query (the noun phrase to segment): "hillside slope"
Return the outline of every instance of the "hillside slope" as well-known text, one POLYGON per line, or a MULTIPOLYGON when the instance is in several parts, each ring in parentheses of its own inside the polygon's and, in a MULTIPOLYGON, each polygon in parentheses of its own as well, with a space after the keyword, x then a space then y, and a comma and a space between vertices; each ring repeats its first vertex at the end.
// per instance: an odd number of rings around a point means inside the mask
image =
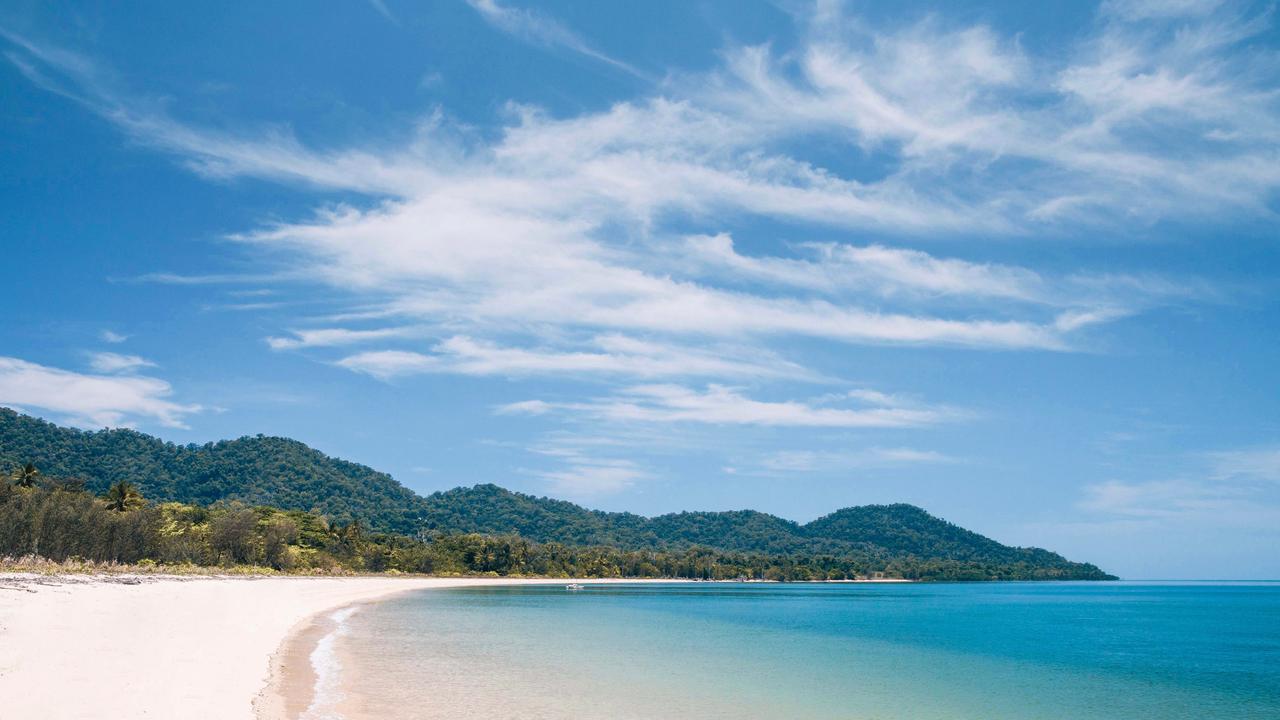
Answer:
POLYGON ((1072 562, 1047 550, 1010 547, 947 522, 909 504, 845 508, 804 525, 758 511, 684 512, 649 518, 633 514, 593 511, 569 502, 512 492, 490 483, 419 496, 381 471, 333 458, 292 439, 257 436, 200 445, 176 445, 126 428, 91 432, 65 428, 0 407, 0 469, 32 462, 48 477, 84 479, 89 488, 99 492, 120 479, 136 483, 147 498, 205 504, 226 500, 316 512, 342 522, 358 519, 374 530, 411 534, 421 531, 453 533, 515 534, 534 541, 579 546, 605 545, 630 550, 682 550, 694 547, 745 553, 865 558, 889 569, 893 563, 971 565, 987 576, 1103 579, 1110 577, 1094 566, 1072 562))
POLYGON ((365 466, 332 458, 298 441, 278 437, 255 436, 200 445, 177 445, 126 428, 89 432, 63 427, 0 407, 0 468, 30 461, 46 476, 84 479, 89 488, 99 492, 118 480, 130 480, 149 498, 203 504, 229 499, 296 510, 313 510, 344 521, 356 518, 383 531, 412 532, 420 527, 424 506, 422 498, 390 477, 365 466))

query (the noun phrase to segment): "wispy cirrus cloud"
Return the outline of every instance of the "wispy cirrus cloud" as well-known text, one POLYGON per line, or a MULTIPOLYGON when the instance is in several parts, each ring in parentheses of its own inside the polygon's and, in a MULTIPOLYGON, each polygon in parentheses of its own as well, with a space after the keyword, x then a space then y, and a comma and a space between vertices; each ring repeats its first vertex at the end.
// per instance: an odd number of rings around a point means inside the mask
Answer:
POLYGON ((1193 278, 1176 278, 1109 273, 1050 275, 1026 267, 940 256, 912 249, 830 242, 801 243, 793 257, 750 255, 739 253, 730 234, 688 236, 676 257, 721 278, 812 290, 827 297, 867 295, 906 304, 1007 302, 1057 308, 1144 308, 1150 305, 1185 300, 1207 301, 1221 298, 1212 287, 1193 278))
POLYGON ((613 457, 601 457, 585 452, 580 448, 560 447, 534 448, 535 453, 558 460, 560 466, 550 469, 528 471, 550 484, 550 490, 558 495, 576 498, 587 498, 618 493, 629 489, 638 482, 653 476, 632 460, 613 457))
POLYGON ((1261 518, 1280 519, 1280 446, 1263 446, 1213 452, 1185 458, 1183 464, 1188 467, 1179 477, 1134 481, 1109 480, 1087 486, 1080 505, 1084 509, 1108 516, 1156 521, 1160 520, 1193 519, 1228 525, 1261 518))
POLYGON ((618 334, 592 337, 585 350, 567 351, 550 348, 528 348, 508 346, 463 336, 450 337, 435 345, 430 353, 401 350, 377 350, 358 353, 336 360, 337 365, 382 379, 429 373, 451 373, 482 376, 491 375, 513 376, 538 375, 663 377, 668 376, 693 376, 816 379, 814 374, 795 364, 765 353, 758 353, 748 360, 749 354, 732 350, 726 353, 646 341, 618 334))
POLYGON ((1211 465, 1211 476, 1216 480, 1222 481, 1267 482, 1280 482, 1280 445, 1275 445, 1210 453, 1208 457, 1211 465))
POLYGON ((926 344, 1003 348, 1064 349, 1068 344, 1052 313, 1038 321, 1005 318, 963 319, 916 313, 871 311, 849 302, 805 295, 773 297, 658 274, 644 268, 643 254, 601 244, 571 228, 591 221, 587 216, 559 223, 521 216, 491 203, 503 193, 497 187, 453 187, 447 194, 365 213, 351 208, 313 223, 276 227, 243 237, 245 242, 266 247, 289 248, 314 257, 318 272, 340 271, 345 286, 380 292, 398 288, 399 294, 384 306, 388 315, 426 322, 460 318, 492 328, 517 328, 531 323, 626 332, 653 332, 726 337, 758 335, 805 335, 844 342, 926 344))
POLYGON ((376 12, 387 20, 398 25, 399 21, 387 5, 384 0, 368 0, 369 4, 376 12))
MULTIPOLYGON (((613 389, 582 401, 531 400, 506 410, 622 422, 845 428, 926 426, 954 418, 950 410, 855 396, 834 401, 758 398, 725 383, 726 379, 804 380, 806 352, 819 343, 1058 352, 1087 347, 1093 331, 1156 305, 1202 300, 1182 280, 1074 267, 1055 271, 975 259, 973 238, 1049 242, 1066 228, 1147 229, 1155 222, 1196 222, 1220 216, 1270 218, 1280 180, 1277 66, 1255 39, 1270 27, 1270 17, 1183 3, 1177 13, 1132 1, 1108 4, 1080 38, 1045 54, 994 28, 939 19, 877 26, 826 3, 804 14, 794 52, 731 44, 711 72, 669 72, 669 80, 610 107, 556 117, 536 106, 509 104, 501 127, 464 141, 446 112, 429 112, 408 141, 329 146, 304 142, 284 127, 231 131, 181 121, 163 104, 127 90, 124 83, 89 58, 6 32, 9 61, 33 82, 96 113, 137 143, 172 155, 196 173, 216 179, 251 177, 360 197, 348 205, 317 198, 313 213, 246 228, 229 239, 251 257, 281 261, 288 274, 152 275, 150 281, 191 285, 243 282, 316 286, 349 305, 326 323, 377 321, 379 329, 310 328, 317 318, 290 318, 266 343, 382 379, 429 373, 603 378, 613 389), (833 239, 785 245, 778 237, 739 244, 730 231, 752 221, 833 239)), ((471 3, 486 21, 508 34, 634 72, 550 16, 488 0, 471 3)), ((1100 490, 1099 506, 1122 507, 1122 489, 1100 490)), ((620 480, 635 467, 591 471, 620 480)))
POLYGON ((1189 17, 1202 17, 1224 6, 1224 0, 1107 0, 1101 4, 1101 12, 1106 15, 1114 16, 1130 21, 1148 20, 1155 18, 1163 19, 1189 17))
POLYGON ((479 13, 484 20, 499 30, 531 43, 551 48, 562 48, 605 64, 643 79, 647 76, 635 68, 596 49, 582 37, 557 20, 535 10, 511 7, 494 0, 467 0, 468 4, 479 13))
POLYGON ((214 285, 271 282, 287 279, 284 275, 277 275, 242 273, 200 274, 185 274, 166 272, 151 272, 126 280, 133 282, 152 283, 168 285, 214 285))
POLYGON ((125 373, 147 368, 156 367, 156 363, 137 355, 108 352, 92 352, 90 356, 90 365, 95 371, 103 373, 125 373))
POLYGON ((304 329, 291 331, 291 336, 273 336, 266 338, 266 342, 272 350, 290 350, 306 348, 342 346, 358 344, 381 340, 410 336, 415 332, 413 328, 395 328, 364 329, 332 328, 304 329))
POLYGON ((693 236, 685 239, 687 250, 683 255, 716 274, 727 272, 744 279, 815 290, 830 295, 845 293, 867 292, 886 297, 902 295, 953 296, 1035 301, 1042 295, 1045 282, 1036 272, 1023 268, 937 257, 921 251, 875 245, 859 246, 841 243, 810 243, 801 248, 808 257, 750 256, 737 252, 731 235, 721 233, 713 236, 693 236))
POLYGON ((152 421, 168 427, 185 428, 184 418, 202 410, 201 405, 177 403, 169 399, 173 392, 169 382, 155 378, 135 375, 91 375, 45 366, 11 357, 0 357, 0 404, 26 409, 35 408, 53 413, 61 420, 80 426, 92 428, 130 426, 140 420, 152 421))
POLYGON ((701 390, 675 384, 629 386, 613 396, 578 402, 523 401, 502 406, 496 410, 501 414, 520 414, 539 415, 551 412, 566 412, 610 422, 671 423, 687 422, 724 425, 745 425, 844 428, 897 428, 925 426, 964 417, 965 413, 952 408, 887 403, 883 401, 869 403, 834 405, 829 397, 810 401, 773 401, 752 399, 733 388, 712 384, 701 390))
MULTIPOLYGON (((774 475, 797 473, 833 473, 895 466, 948 463, 956 462, 956 459, 940 452, 907 447, 870 447, 861 450, 849 451, 781 450, 764 455, 747 468, 752 473, 774 475)), ((740 471, 744 469, 740 464, 735 468, 740 471)))
POLYGON ((1115 517, 1134 519, 1158 520, 1217 513, 1224 519, 1233 515, 1249 504, 1249 497, 1238 488, 1219 486, 1194 479, 1173 479, 1133 482, 1107 481, 1087 486, 1080 505, 1083 509, 1115 517))
MULTIPOLYGON (((375 195, 374 205, 323 207, 314 217, 248 230, 234 237, 251 251, 291 258, 291 282, 318 282, 340 290, 382 316, 502 346, 530 326, 558 330, 542 337, 606 334, 732 339, 748 350, 790 335, 843 343, 881 343, 1010 349, 1070 350, 1083 332, 1175 297, 1161 279, 1097 276, 1047 277, 1029 268, 978 262, 894 246, 918 233, 992 232, 1008 236, 1062 222, 1114 223, 1119 218, 1185 217, 1220 210, 1261 212, 1280 179, 1264 159, 1280 124, 1266 69, 1255 61, 1247 40, 1261 30, 1258 17, 1207 21, 1182 32, 1100 16, 1097 31, 1062 57, 1038 58, 986 26, 955 29, 933 21, 892 28, 871 28, 857 18, 829 12, 813 19, 797 52, 781 58, 760 47, 728 47, 724 66, 709 74, 682 76, 659 93, 574 117, 552 118, 534 107, 512 107, 514 121, 489 144, 458 146, 434 116, 410 146, 390 150, 310 148, 284 132, 237 136, 182 124, 148 103, 131 100, 94 63, 76 55, 11 35, 11 60, 36 83, 79 100, 140 141, 178 155, 199 172, 220 177, 247 175, 375 195), (662 224, 672 214, 697 218, 746 217, 884 232, 885 244, 810 243, 793 252, 741 253, 721 229, 674 243, 662 224), (882 178, 846 178, 806 156, 805 143, 817 139, 855 154, 875 149, 892 159, 882 178), (1150 77, 1166 78, 1179 93, 1137 92, 1150 77), (1163 130, 1138 140, 1130 130, 1156 123, 1163 130)), ((488 1, 475 8, 492 22, 570 46, 575 36, 543 17, 488 1)), ((421 372, 475 366, 434 362, 398 348, 344 363, 421 372)), ((591 362, 591 348, 572 341, 552 349, 564 363, 591 362)), ((296 338, 281 337, 279 348, 303 347, 296 338)))

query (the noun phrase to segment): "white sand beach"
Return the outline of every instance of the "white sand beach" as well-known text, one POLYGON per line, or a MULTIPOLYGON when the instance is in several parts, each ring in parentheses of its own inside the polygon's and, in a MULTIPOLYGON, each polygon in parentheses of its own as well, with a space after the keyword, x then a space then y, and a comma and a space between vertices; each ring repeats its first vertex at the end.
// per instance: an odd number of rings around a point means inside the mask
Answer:
MULTIPOLYGON (((0 714, 5 720, 163 718, 230 720, 255 718, 255 699, 265 691, 271 674, 272 658, 290 636, 325 611, 410 590, 488 584, 567 582, 560 580, 359 577, 343 578, 135 577, 41 577, 0 575, 0 714)), ((284 717, 283 702, 259 702, 261 718, 284 717)))

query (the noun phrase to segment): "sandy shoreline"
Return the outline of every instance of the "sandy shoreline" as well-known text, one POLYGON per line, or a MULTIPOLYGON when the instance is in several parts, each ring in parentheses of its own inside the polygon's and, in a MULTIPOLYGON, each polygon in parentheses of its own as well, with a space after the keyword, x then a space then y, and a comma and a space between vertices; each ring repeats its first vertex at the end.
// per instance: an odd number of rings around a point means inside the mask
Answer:
MULTIPOLYGON (((530 585, 539 584, 562 585, 576 581, 572 579, 542 578, 425 578, 423 584, 410 588, 395 589, 348 603, 343 603, 309 615, 292 628, 270 659, 270 679, 254 699, 254 717, 258 720, 294 720, 304 716, 312 705, 316 691, 317 675, 313 667, 312 654, 339 624, 331 617, 336 613, 372 603, 402 591, 433 588, 438 589, 500 585, 530 585)), ((638 584, 690 582, 686 580, 654 579, 612 579, 592 578, 575 580, 580 583, 596 585, 621 583, 638 584)), ((343 717, 359 718, 360 714, 344 711, 343 717)))
POLYGON ((255 718, 255 697, 265 718, 287 717, 282 690, 305 688, 305 673, 290 685, 291 670, 306 663, 290 661, 288 649, 305 647, 307 627, 322 613, 356 603, 368 602, 409 590, 477 585, 567 581, 539 580, 366 577, 337 578, 141 577, 44 577, 0 575, 0 696, 5 719, 173 718, 227 720, 255 718))
MULTIPOLYGON (((335 624, 329 617, 333 611, 413 590, 487 585, 566 584, 566 579, 340 577, 98 576, 48 576, 0 574, 0 695, 5 719, 173 718, 223 720, 293 720, 308 709, 316 683, 309 656, 335 624)), ((591 584, 673 582, 679 580, 593 579, 580 581, 591 584)))

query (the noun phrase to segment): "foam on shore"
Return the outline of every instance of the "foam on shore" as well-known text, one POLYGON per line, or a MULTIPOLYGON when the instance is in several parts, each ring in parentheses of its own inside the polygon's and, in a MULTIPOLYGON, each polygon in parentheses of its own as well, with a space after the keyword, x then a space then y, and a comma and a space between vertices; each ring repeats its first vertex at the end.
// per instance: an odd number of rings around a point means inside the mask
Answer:
POLYGON ((341 715, 336 709, 344 697, 341 688, 342 664, 335 649, 338 639, 345 635, 348 629, 347 620, 361 607, 357 605, 343 608, 332 613, 327 616, 333 628, 319 640, 308 658, 315 675, 311 702, 300 720, 340 720, 341 715))

